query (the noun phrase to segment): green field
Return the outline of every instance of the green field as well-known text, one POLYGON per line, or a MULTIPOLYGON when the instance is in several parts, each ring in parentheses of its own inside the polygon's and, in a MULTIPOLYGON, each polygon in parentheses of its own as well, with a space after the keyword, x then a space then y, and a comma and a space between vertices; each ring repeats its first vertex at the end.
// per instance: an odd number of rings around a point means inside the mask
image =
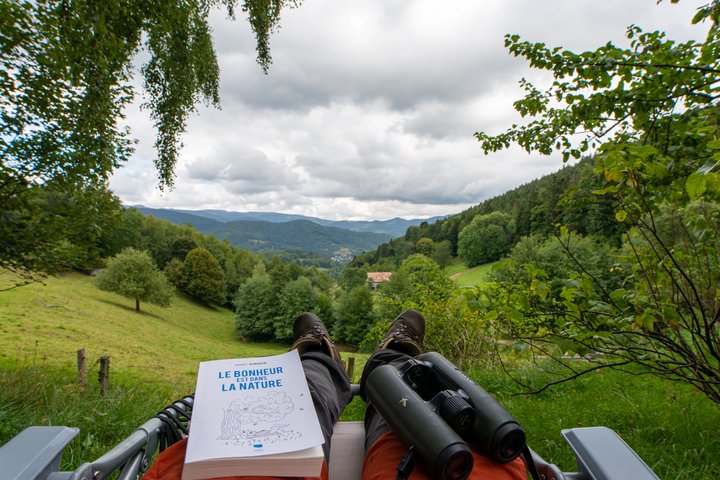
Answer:
MULTIPOLYGON (((234 333, 232 312, 206 308, 179 296, 169 309, 142 305, 143 312, 133 312, 134 302, 96 289, 90 277, 73 274, 47 280, 46 285, 35 284, 0 293, 0 445, 28 425, 64 425, 80 427, 82 433, 72 442, 63 459, 65 468, 75 467, 104 453, 168 402, 193 390, 197 363, 207 359, 274 354, 286 351, 287 345, 242 343, 234 333), (76 388, 76 350, 85 347, 90 365, 90 391, 83 394, 76 388), (95 360, 102 355, 111 356, 111 393, 105 397, 98 394, 95 360)), ((662 478, 685 479, 720 479, 720 417, 717 406, 688 385, 665 382, 646 376, 637 377, 617 372, 600 372, 536 395, 527 395, 502 372, 490 370, 468 372, 511 411, 526 428, 532 448, 567 471, 574 468, 573 456, 560 436, 560 429, 581 426, 604 425, 616 430, 662 478)), ((533 365, 515 367, 513 373, 537 381, 551 378, 533 365)), ((362 419, 364 404, 356 398, 342 419, 362 419)))
POLYGON ((470 287, 482 285, 486 280, 488 275, 492 268, 497 262, 493 262, 468 269, 464 263, 458 263, 448 266, 445 271, 449 278, 454 281, 457 286, 462 287, 470 287))
POLYGON ((96 288, 91 277, 78 274, 68 274, 61 277, 47 279, 45 285, 37 283, 0 293, 0 364, 7 366, 41 362, 54 367, 69 368, 76 364, 77 349, 85 349, 88 361, 92 362, 103 356, 110 356, 111 370, 143 380, 161 379, 185 391, 192 391, 198 362, 212 359, 275 354, 287 350, 287 346, 275 344, 256 344, 239 342, 234 332, 233 314, 227 310, 204 307, 179 296, 168 309, 141 303, 141 312, 134 311, 134 301, 96 288))

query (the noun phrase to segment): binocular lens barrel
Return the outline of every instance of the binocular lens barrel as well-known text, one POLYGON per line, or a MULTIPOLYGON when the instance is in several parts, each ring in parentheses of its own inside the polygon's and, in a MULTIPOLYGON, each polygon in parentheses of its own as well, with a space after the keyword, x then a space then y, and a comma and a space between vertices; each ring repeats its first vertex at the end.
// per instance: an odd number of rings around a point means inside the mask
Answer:
POLYGON ((445 383, 454 385, 468 396, 475 412, 475 419, 469 435, 475 445, 481 453, 499 462, 504 463, 511 461, 522 453, 526 444, 525 432, 514 417, 507 412, 494 398, 443 356, 436 352, 430 352, 417 356, 418 360, 431 363, 435 374, 444 378, 445 383))
POLYGON ((397 369, 389 365, 381 365, 374 369, 367 379, 365 388, 369 402, 374 406, 405 445, 414 445, 420 461, 434 478, 445 480, 465 480, 473 469, 472 453, 466 444, 459 436, 440 416, 436 414, 416 392, 404 382, 397 369))

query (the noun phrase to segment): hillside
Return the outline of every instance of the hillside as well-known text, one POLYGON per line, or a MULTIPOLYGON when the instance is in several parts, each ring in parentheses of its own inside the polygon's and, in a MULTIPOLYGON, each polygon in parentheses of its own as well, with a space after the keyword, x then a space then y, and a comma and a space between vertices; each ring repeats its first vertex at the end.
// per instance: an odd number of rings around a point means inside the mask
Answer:
MULTIPOLYGON (((173 212, 200 217, 220 222, 232 222, 240 220, 248 220, 275 223, 284 223, 299 220, 309 221, 322 226, 339 228, 356 232, 364 232, 379 233, 397 237, 404 235, 407 228, 427 222, 432 222, 445 217, 437 217, 410 219, 396 218, 385 220, 359 221, 341 220, 337 221, 302 215, 271 212, 242 212, 219 210, 156 209, 155 209, 138 205, 133 207, 141 211, 145 210, 158 212, 168 216, 162 218, 170 219, 173 212)), ((188 218, 178 214, 177 218, 188 223, 188 218)))
POLYGON ((292 250, 298 250, 335 258, 340 261, 350 260, 355 254, 372 249, 392 238, 390 234, 356 231, 330 226, 324 226, 309 220, 301 219, 282 222, 275 222, 260 220, 228 220, 232 215, 213 214, 217 217, 221 217, 228 221, 222 221, 184 211, 165 209, 154 209, 143 207, 136 207, 141 213, 178 224, 186 223, 194 226, 200 232, 214 235, 220 239, 227 239, 235 246, 262 253, 274 253, 292 250))
MULTIPOLYGON (((111 379, 114 371, 149 381, 161 379, 169 384, 175 384, 181 393, 193 391, 198 362, 215 358, 227 358, 276 354, 286 350, 287 346, 277 344, 243 343, 234 334, 234 314, 228 310, 203 307, 181 296, 177 296, 170 307, 162 308, 148 304, 141 304, 141 312, 134 312, 132 300, 95 288, 92 277, 79 274, 67 274, 60 277, 49 277, 44 284, 37 283, 3 292, 0 296, 0 365, 13 365, 17 363, 40 362, 55 367, 72 367, 76 361, 76 351, 84 347, 90 365, 103 355, 111 356, 111 379)), ((0 275, 2 285, 7 283, 8 275, 0 275)))
POLYGON ((459 234, 476 216, 499 212, 509 215, 512 222, 515 242, 524 236, 536 234, 551 234, 555 225, 562 224, 583 235, 589 234, 604 237, 611 242, 618 242, 625 225, 615 221, 613 200, 608 196, 595 196, 591 192, 597 188, 598 177, 593 173, 594 163, 593 158, 586 158, 574 165, 569 165, 556 172, 527 183, 505 193, 486 200, 462 212, 433 222, 410 227, 403 237, 393 239, 374 250, 358 255, 350 266, 372 265, 386 262, 398 265, 415 250, 416 242, 421 238, 430 238, 434 243, 447 242, 452 256, 458 255, 459 234), (565 194, 570 190, 575 191, 576 195, 572 202, 564 201, 565 194))

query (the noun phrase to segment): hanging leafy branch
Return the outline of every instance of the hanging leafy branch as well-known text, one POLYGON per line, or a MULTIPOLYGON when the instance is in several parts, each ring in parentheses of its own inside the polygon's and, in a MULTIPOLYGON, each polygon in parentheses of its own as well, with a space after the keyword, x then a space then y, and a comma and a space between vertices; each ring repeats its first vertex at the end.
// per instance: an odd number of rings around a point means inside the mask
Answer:
POLYGON ((246 14, 257 41, 257 61, 266 73, 272 61, 269 48, 269 35, 277 28, 283 6, 297 6, 298 0, 108 0, 100 2, 85 0, 10 0, 0 2, 0 213, 2 240, 0 244, 0 268, 48 270, 53 241, 45 237, 60 226, 36 227, 42 210, 34 199, 37 189, 80 190, 104 185, 112 172, 129 159, 133 151, 131 132, 120 126, 125 109, 138 93, 133 87, 134 62, 140 52, 148 53, 148 60, 141 69, 146 107, 157 129, 156 139, 158 184, 161 189, 173 186, 175 168, 188 118, 200 102, 219 106, 219 70, 208 21, 212 9, 224 8, 232 18, 239 7, 246 14))

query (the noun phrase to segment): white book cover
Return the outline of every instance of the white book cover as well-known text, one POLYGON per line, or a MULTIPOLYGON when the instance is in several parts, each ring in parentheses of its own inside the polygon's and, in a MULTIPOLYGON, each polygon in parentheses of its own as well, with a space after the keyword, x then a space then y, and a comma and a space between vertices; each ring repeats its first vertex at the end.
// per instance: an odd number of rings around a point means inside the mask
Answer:
POLYGON ((219 460, 242 457, 254 457, 303 450, 323 444, 324 440, 313 404, 297 350, 275 356, 200 362, 185 463, 219 460))

